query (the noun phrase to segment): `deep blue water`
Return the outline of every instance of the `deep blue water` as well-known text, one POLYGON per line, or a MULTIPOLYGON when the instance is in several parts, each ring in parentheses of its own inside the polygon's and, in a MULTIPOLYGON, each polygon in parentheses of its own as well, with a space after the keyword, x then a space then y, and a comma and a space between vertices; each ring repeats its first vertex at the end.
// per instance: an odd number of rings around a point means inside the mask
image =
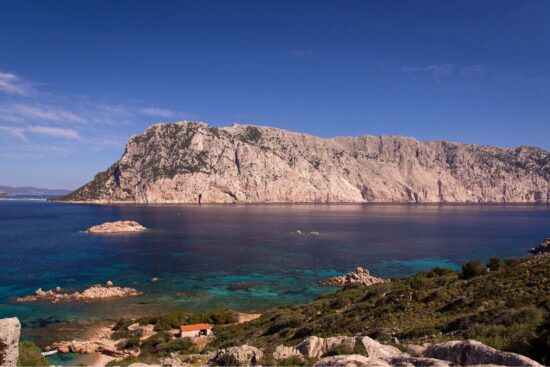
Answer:
POLYGON ((28 329, 54 322, 110 318, 115 319, 125 314, 137 315, 175 308, 196 311, 225 306, 240 310, 259 310, 274 306, 308 301, 321 293, 334 290, 317 285, 317 279, 363 266, 378 276, 387 277, 402 276, 438 266, 458 267, 467 260, 474 258, 525 256, 527 248, 538 243, 550 234, 550 206, 493 205, 223 205, 188 206, 184 205, 84 205, 62 204, 39 201, 0 201, 0 317, 18 316, 28 329), (144 292, 142 296, 107 302, 50 304, 40 303, 15 304, 9 298, 31 294, 39 287, 47 289, 59 286, 69 290, 79 290, 111 279, 117 285, 134 287, 144 292), (136 220, 152 230, 139 234, 117 235, 94 235, 80 232, 90 226, 112 220, 136 220), (296 229, 321 232, 318 236, 293 234, 296 229), (150 283, 151 277, 159 277, 159 283, 150 283))

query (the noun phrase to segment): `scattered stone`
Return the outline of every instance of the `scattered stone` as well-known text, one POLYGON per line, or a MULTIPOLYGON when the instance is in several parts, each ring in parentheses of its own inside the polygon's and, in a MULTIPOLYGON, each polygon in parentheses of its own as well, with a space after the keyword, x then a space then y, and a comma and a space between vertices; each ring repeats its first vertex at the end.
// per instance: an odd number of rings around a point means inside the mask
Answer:
POLYGON ((302 358, 302 355, 298 349, 294 347, 290 347, 282 345, 278 345, 273 353, 273 357, 278 360, 281 360, 292 357, 297 357, 302 358))
POLYGON ((233 357, 240 365, 253 366, 258 365, 263 357, 263 352, 259 349, 255 347, 246 345, 236 347, 232 347, 218 350, 214 358, 215 362, 221 362, 228 356, 233 357))
POLYGON ((150 281, 153 283, 155 283, 159 281, 160 280, 156 277, 153 277, 150 281))
POLYGON ((109 280, 109 281, 106 282, 106 287, 112 287, 114 286, 113 282, 109 280))
POLYGON ((85 232, 92 233, 119 233, 138 232, 145 231, 147 228, 135 221, 117 221, 113 222, 108 222, 88 228, 85 232))
POLYGON ((17 318, 6 318, 4 319, 0 319, 0 366, 12 367, 16 366, 19 354, 19 350, 18 346, 21 328, 21 324, 17 318))
POLYGON ((62 288, 58 286, 55 288, 55 290, 57 293, 61 292, 62 288))
POLYGON ((111 286, 107 281, 107 286, 95 285, 88 288, 82 292, 66 293, 59 293, 53 290, 44 291, 40 288, 35 291, 35 295, 31 295, 24 297, 18 298, 14 301, 21 303, 26 302, 31 302, 43 300, 55 303, 62 301, 89 301, 101 299, 107 299, 121 297, 136 296, 142 293, 135 289, 124 287, 114 287, 111 281, 111 286))
POLYGON ((313 367, 371 367, 378 366, 383 367, 390 366, 389 364, 385 363, 374 364, 371 358, 360 355, 354 354, 349 355, 341 355, 329 357, 323 359, 314 364, 313 367))
POLYGON ((340 336, 324 338, 319 337, 315 336, 310 336, 305 339, 296 347, 299 352, 306 357, 311 358, 316 358, 320 357, 324 355, 328 352, 335 349, 335 348, 344 347, 351 351, 354 349, 356 341, 355 337, 340 336))
POLYGON ((367 286, 370 286, 375 284, 379 284, 387 282, 386 280, 372 276, 367 269, 361 267, 357 267, 355 271, 341 276, 336 276, 321 280, 321 284, 325 285, 336 286, 344 286, 348 284, 357 283, 367 286))
POLYGON ((528 252, 534 255, 541 255, 545 254, 550 253, 550 238, 546 238, 544 241, 537 246, 533 248, 528 249, 528 252))

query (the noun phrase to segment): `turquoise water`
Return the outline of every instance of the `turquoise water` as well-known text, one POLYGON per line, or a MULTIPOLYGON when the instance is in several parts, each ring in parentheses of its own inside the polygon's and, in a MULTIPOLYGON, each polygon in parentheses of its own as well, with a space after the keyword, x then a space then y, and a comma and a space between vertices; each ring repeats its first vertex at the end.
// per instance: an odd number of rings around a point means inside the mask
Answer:
POLYGON ((374 275, 388 278, 411 274, 438 266, 457 268, 468 259, 526 255, 526 248, 538 243, 550 234, 550 207, 514 205, 269 205, 188 206, 184 205, 111 205, 107 206, 62 204, 36 201, 0 201, 0 317, 18 316, 23 322, 25 333, 38 331, 49 325, 104 319, 117 319, 123 315, 138 315, 176 309, 198 311, 221 307, 247 311, 308 301, 320 294, 334 289, 319 286, 317 281, 321 278, 350 271, 359 266, 368 267, 374 275), (60 286, 68 290, 79 290, 111 279, 117 285, 134 287, 143 292, 142 296, 105 302, 48 304, 44 303, 15 304, 11 298, 31 294, 39 287, 46 289, 60 286), (111 220, 135 220, 152 229, 144 233, 123 235, 94 235, 80 232, 90 226, 111 220), (305 232, 318 231, 320 235, 299 235, 293 232, 298 229, 305 232), (161 279, 156 283, 149 282, 152 276, 161 279))

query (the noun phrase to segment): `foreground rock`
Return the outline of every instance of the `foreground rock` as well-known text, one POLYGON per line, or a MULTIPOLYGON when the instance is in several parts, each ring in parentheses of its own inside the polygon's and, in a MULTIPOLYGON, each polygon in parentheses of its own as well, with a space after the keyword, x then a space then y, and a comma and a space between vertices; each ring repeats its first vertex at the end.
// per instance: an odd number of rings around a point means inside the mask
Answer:
POLYGON ((267 127, 235 124, 231 127, 217 128, 196 121, 153 125, 140 135, 133 136, 127 144, 124 155, 107 170, 96 175, 93 181, 60 199, 75 202, 196 203, 271 202, 501 202, 550 203, 550 152, 524 146, 510 149, 439 141, 421 142, 413 138, 397 136, 373 136, 339 137, 328 139, 267 127))
POLYGON ((85 301, 104 300, 113 298, 135 296, 142 294, 134 288, 122 287, 94 285, 86 289, 82 292, 66 293, 61 293, 61 288, 58 287, 54 290, 43 291, 40 287, 37 291, 36 289, 35 295, 32 295, 16 299, 17 302, 51 301, 49 302, 56 303, 62 301, 85 301))
POLYGON ((534 255, 541 255, 545 254, 550 253, 550 238, 546 238, 544 241, 537 246, 528 250, 528 252, 534 255))
POLYGON ((348 284, 357 283, 367 286, 370 286, 376 284, 385 283, 386 280, 372 276, 367 269, 361 267, 357 267, 355 271, 341 276, 336 276, 325 279, 320 282, 325 285, 338 286, 344 286, 348 284))
POLYGON ((464 341, 451 341, 438 344, 427 345, 424 356, 444 360, 456 363, 460 365, 478 365, 489 364, 507 366, 543 366, 538 363, 524 356, 513 353, 500 351, 474 340, 468 340, 464 341))
POLYGON ((403 352, 397 348, 390 345, 385 345, 369 337, 353 337, 341 336, 324 338, 311 336, 302 341, 296 348, 285 346, 277 347, 273 356, 280 361, 294 355, 297 351, 305 358, 322 358, 314 365, 318 367, 339 366, 353 367, 366 366, 424 366, 445 367, 463 365, 525 366, 541 367, 540 363, 518 354, 500 351, 473 340, 461 341, 453 341, 435 344, 426 344, 422 346, 416 346, 412 345, 407 347, 407 352, 403 352), (340 355, 323 357, 329 355, 337 350, 340 355), (343 350, 348 354, 341 354, 343 350))
POLYGON ((252 366, 260 364, 263 357, 263 352, 259 349, 255 347, 246 345, 241 345, 243 346, 234 347, 218 350, 214 358, 214 361, 219 364, 226 365, 233 365, 235 361, 239 363, 237 364, 243 366, 252 366))
POLYGON ((113 222, 107 222, 100 225, 93 226, 87 229, 85 232, 92 233, 122 233, 141 232, 146 230, 147 228, 135 221, 117 221, 113 222))
POLYGON ((16 366, 19 354, 19 350, 18 346, 19 342, 21 327, 19 320, 16 318, 8 318, 4 319, 0 319, 0 366, 14 367, 16 366))

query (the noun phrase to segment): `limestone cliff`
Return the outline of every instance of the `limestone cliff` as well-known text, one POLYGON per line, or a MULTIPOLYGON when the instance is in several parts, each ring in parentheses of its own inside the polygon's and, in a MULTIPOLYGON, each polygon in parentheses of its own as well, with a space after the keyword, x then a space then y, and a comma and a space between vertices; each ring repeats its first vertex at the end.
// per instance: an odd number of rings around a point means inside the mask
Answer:
POLYGON ((84 202, 197 203, 200 197, 202 203, 307 202, 414 202, 420 203, 453 202, 505 202, 548 203, 550 199, 550 152, 541 149, 524 147, 510 149, 439 141, 421 142, 413 138, 397 136, 374 136, 340 137, 325 139, 275 128, 234 124, 230 127, 216 128, 196 121, 153 125, 142 134, 131 137, 121 159, 104 172, 100 173, 89 183, 61 199, 65 201, 84 202))

